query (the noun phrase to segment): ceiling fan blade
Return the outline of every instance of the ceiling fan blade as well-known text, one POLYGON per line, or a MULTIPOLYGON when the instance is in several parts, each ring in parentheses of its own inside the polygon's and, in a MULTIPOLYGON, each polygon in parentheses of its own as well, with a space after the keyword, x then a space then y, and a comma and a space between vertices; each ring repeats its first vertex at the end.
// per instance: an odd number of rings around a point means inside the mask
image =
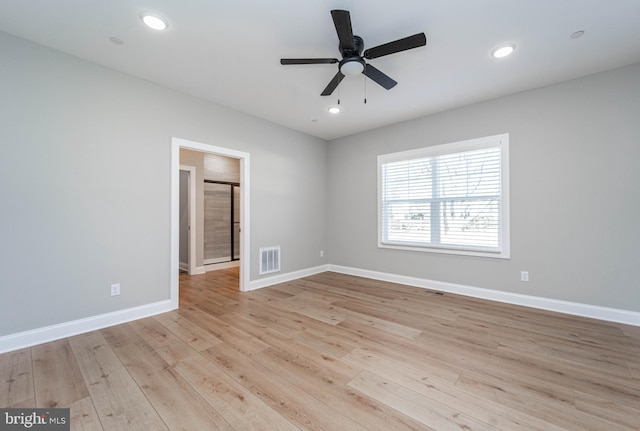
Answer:
POLYGON ((305 58, 297 59, 283 59, 279 60, 281 65, 292 65, 315 64, 333 64, 338 63, 338 60, 334 58, 311 58, 303 59, 305 58))
POLYGON ((337 73, 329 83, 326 88, 325 88, 321 94, 321 96, 328 96, 332 94, 333 92, 338 86, 343 79, 346 76, 339 71, 337 73))
POLYGON ((397 82, 376 68, 368 64, 367 64, 363 72, 365 75, 374 81, 387 90, 393 88, 397 83, 397 82))
POLYGON ((340 51, 346 50, 353 51, 355 50, 355 46, 349 11, 343 10, 332 10, 331 13, 340 43, 339 44, 340 51))
POLYGON ((391 42, 368 49, 363 53, 363 57, 367 59, 373 59, 395 53, 415 48, 426 45, 426 37, 424 33, 420 33, 391 42))

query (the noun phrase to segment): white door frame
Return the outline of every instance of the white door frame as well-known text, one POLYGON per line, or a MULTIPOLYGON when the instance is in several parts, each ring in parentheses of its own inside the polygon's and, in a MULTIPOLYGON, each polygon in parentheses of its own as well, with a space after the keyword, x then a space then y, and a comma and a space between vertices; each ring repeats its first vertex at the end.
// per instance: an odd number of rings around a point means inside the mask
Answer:
POLYGON ((179 170, 188 172, 188 216, 189 218, 188 222, 189 226, 188 233, 188 249, 187 253, 188 273, 190 275, 196 274, 196 234, 197 230, 196 219, 196 168, 193 166, 180 165, 179 170))
POLYGON ((174 137, 172 137, 171 154, 171 228, 170 275, 171 281, 170 298, 173 308, 178 308, 179 302, 179 196, 180 148, 215 154, 232 158, 239 159, 240 169, 241 200, 240 217, 240 271, 239 282, 241 291, 249 291, 250 267, 250 222, 249 218, 250 210, 250 154, 245 152, 215 146, 174 137))

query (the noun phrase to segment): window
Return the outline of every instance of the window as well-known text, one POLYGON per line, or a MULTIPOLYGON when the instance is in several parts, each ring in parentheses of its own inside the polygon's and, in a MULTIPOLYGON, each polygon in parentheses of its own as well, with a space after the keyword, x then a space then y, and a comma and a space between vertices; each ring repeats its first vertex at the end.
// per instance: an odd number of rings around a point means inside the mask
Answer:
POLYGON ((509 258, 508 134, 494 136, 378 156, 379 200, 379 247, 505 258, 509 258))

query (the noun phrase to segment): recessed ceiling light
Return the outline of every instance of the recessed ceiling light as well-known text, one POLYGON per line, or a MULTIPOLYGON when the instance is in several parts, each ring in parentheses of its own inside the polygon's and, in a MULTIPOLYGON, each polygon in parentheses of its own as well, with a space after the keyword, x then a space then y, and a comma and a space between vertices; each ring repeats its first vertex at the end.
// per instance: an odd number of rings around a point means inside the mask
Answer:
POLYGON ((144 12, 140 15, 143 22, 150 28, 156 30, 164 30, 169 26, 166 20, 158 15, 148 12, 144 12))
POLYGON ((341 108, 338 106, 332 106, 328 108, 327 107, 328 112, 332 114, 337 114, 341 112, 341 108))
POLYGON ((123 40, 119 38, 114 36, 115 37, 110 37, 109 40, 113 43, 117 45, 123 45, 124 43, 124 41, 123 40))
POLYGON ((499 47, 492 52, 492 56, 496 58, 502 58, 512 54, 515 49, 515 45, 511 44, 510 44, 499 47))

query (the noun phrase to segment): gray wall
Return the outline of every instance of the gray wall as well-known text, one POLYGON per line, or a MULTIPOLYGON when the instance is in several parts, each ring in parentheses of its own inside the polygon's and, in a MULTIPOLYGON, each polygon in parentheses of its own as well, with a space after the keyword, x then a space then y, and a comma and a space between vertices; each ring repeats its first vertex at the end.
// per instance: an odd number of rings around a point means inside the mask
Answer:
POLYGON ((0 336, 169 299, 170 213, 170 158, 171 136, 251 153, 251 279, 258 279, 258 247, 281 245, 283 274, 327 263, 319 255, 319 250, 328 250, 329 263, 525 294, 640 311, 640 290, 635 276, 640 235, 637 223, 640 205, 640 64, 411 121, 327 143, 323 141, 0 33, 0 259, 0 336), (511 260, 500 260, 377 249, 376 243, 376 155, 506 132, 511 134, 511 260), (110 283, 122 283, 122 296, 109 297, 110 283), (529 270, 531 282, 519 282, 519 270, 529 270))
POLYGON ((0 32, 0 203, 0 336, 168 299, 170 286, 170 158, 172 136, 251 153, 251 279, 257 279, 258 247, 281 244, 283 273, 321 265, 318 250, 326 248, 327 220, 326 170, 327 146, 324 141, 95 65, 25 41, 0 32), (122 295, 110 298, 110 283, 122 284, 122 295))
POLYGON ((640 311, 640 291, 638 279, 640 231, 640 64, 619 69, 430 116, 333 141, 329 146, 329 263, 523 294, 635 311, 640 311), (376 155, 492 135, 510 133, 511 260, 506 260, 377 249, 376 155), (530 282, 519 281, 520 270, 529 270, 530 282))

